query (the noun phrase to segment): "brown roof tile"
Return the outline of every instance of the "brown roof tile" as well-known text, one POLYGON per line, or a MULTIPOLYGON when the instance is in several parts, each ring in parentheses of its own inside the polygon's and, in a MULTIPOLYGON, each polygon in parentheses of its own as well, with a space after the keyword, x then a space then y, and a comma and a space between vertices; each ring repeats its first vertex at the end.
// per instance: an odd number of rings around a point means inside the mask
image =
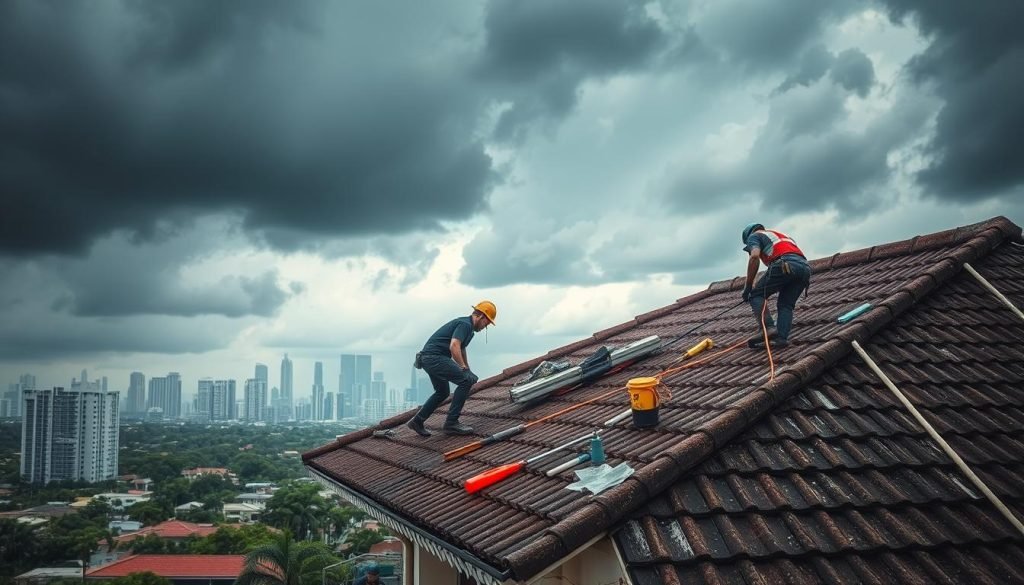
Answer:
MULTIPOLYGON (((304 454, 306 466, 406 525, 433 535, 441 548, 500 578, 528 579, 610 528, 636 583, 693 582, 937 582, 1005 582, 1024 558, 1024 543, 878 383, 873 374, 848 351, 854 338, 866 347, 993 490, 1019 511, 1024 500, 1024 353, 1024 326, 960 269, 968 261, 1018 303, 1024 302, 1024 254, 1003 242, 1020 239, 1020 229, 1004 218, 817 260, 810 295, 800 301, 791 346, 775 352, 776 378, 769 381, 763 351, 738 350, 665 380, 673 395, 664 403, 658 428, 638 431, 626 421, 609 430, 599 425, 628 406, 625 391, 448 463, 440 455, 467 440, 438 434, 425 441, 401 430, 395 439, 371 439, 369 428, 304 454), (470 497, 461 490, 463 480, 488 468, 526 457, 593 430, 601 430, 610 464, 627 462, 637 470, 626 482, 595 497, 564 490, 571 474, 548 479, 542 471, 557 464, 559 457, 470 497), (876 307, 847 325, 836 324, 835 318, 866 301, 876 307)), ((653 356, 593 384, 531 407, 508 403, 508 392, 515 380, 542 359, 569 357, 577 362, 602 345, 619 345, 654 333, 668 340, 734 305, 742 278, 712 284, 707 290, 511 368, 477 386, 462 418, 487 435, 622 386, 630 378, 663 370, 681 350, 707 336, 716 340, 720 349, 748 336, 753 324, 747 308, 726 312, 668 352, 653 356)), ((412 413, 384 421, 396 427, 412 413)))

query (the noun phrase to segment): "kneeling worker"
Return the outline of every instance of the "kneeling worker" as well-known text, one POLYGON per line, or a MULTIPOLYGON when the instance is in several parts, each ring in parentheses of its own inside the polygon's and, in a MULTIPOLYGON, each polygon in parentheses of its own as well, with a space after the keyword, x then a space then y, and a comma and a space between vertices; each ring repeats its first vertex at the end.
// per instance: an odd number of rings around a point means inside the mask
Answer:
POLYGON ((490 301, 484 300, 475 305, 470 316, 456 318, 441 326, 427 341, 417 357, 417 367, 421 367, 429 376, 434 392, 425 402, 417 414, 406 425, 420 435, 426 437, 432 434, 423 426, 426 420, 450 393, 449 383, 455 383, 456 387, 443 428, 448 434, 469 434, 473 432, 472 428, 459 422, 459 417, 470 390, 479 378, 470 370, 466 349, 473 338, 474 334, 493 324, 496 317, 496 305, 490 301))

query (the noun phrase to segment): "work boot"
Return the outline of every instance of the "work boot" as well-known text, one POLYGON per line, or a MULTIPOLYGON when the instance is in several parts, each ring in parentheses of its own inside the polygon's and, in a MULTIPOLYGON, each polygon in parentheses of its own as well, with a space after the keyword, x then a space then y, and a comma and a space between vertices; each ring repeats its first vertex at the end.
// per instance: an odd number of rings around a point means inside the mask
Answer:
MULTIPOLYGON (((750 348, 761 347, 764 343, 765 336, 763 331, 758 331, 758 333, 748 339, 747 343, 750 348)), ((776 327, 773 326, 766 329, 769 341, 774 340, 778 335, 776 327)))
POLYGON ((458 422, 454 423, 446 423, 443 427, 443 429, 446 433, 451 434, 468 435, 473 433, 473 428, 467 425, 458 422))
POLYGON ((418 434, 423 437, 429 437, 433 434, 425 429, 424 425, 422 421, 415 416, 406 423, 407 427, 411 429, 418 434))

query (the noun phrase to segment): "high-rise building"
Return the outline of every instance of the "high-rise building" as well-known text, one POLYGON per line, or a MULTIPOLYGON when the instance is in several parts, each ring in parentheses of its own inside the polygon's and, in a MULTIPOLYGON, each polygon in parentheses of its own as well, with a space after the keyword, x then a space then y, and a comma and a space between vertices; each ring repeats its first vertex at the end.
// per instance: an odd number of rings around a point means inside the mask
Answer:
POLYGON ((265 380, 255 378, 246 380, 244 390, 244 404, 243 417, 246 421, 253 422, 268 421, 269 417, 267 401, 267 384, 265 380))
POLYGON ((48 390, 31 390, 24 393, 24 409, 21 450, 21 474, 27 482, 44 483, 57 480, 70 480, 96 482, 116 478, 118 470, 118 458, 119 392, 102 392, 102 382, 91 384, 84 380, 77 388, 69 391, 59 387, 48 390))
POLYGON ((269 389, 269 382, 268 367, 260 362, 255 365, 254 379, 261 380, 266 383, 266 385, 269 389))
POLYGON ((339 392, 344 394, 345 400, 344 409, 347 416, 358 415, 359 410, 363 407, 363 401, 369 398, 371 379, 371 372, 372 360, 370 355, 341 354, 340 358, 341 368, 339 376, 339 392))
POLYGON ((130 383, 127 391, 126 406, 126 413, 139 414, 145 411, 146 405, 146 394, 145 377, 143 373, 139 372, 132 372, 130 375, 130 383))
POLYGON ((20 409, 22 398, 21 384, 17 383, 12 383, 8 385, 8 389, 0 399, 0 417, 16 417, 20 416, 20 409))
POLYGON ((211 403, 213 393, 214 379, 207 377, 198 380, 197 391, 191 414, 200 420, 210 420, 210 416, 212 407, 211 403))
POLYGON ((377 400, 383 403, 386 401, 387 387, 383 372, 373 372, 373 378, 370 384, 370 390, 368 394, 369 399, 377 400))
POLYGON ((151 415, 155 413, 153 409, 159 409, 160 414, 159 418, 173 420, 181 417, 181 381, 180 374, 172 372, 165 377, 155 377, 150 379, 146 406, 151 415))
POLYGON ((294 398, 293 391, 293 365, 286 352, 281 363, 281 383, 280 387, 282 404, 286 404, 290 413, 292 407, 294 398))
POLYGON ((334 405, 334 392, 326 392, 325 396, 324 401, 323 411, 325 416, 325 420, 329 420, 333 417, 335 412, 334 405))
POLYGON ((20 375, 19 382, 22 391, 36 389, 36 378, 34 375, 25 373, 27 374, 20 375))
POLYGON ((213 384, 211 395, 209 415, 211 421, 224 421, 237 419, 237 413, 235 404, 236 398, 236 380, 216 380, 213 384))
POLYGON ((314 382, 312 386, 311 395, 312 420, 325 420, 329 418, 328 413, 324 408, 323 363, 317 360, 314 365, 314 382))

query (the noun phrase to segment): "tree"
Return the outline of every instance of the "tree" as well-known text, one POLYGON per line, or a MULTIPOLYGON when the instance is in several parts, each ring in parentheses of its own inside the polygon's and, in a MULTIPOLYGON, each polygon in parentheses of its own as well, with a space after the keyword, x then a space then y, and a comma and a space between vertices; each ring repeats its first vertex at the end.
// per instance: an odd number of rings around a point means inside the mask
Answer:
POLYGON ((141 501, 126 509, 127 515, 133 520, 139 521, 145 525, 150 525, 159 523, 169 518, 171 515, 165 507, 159 503, 154 501, 141 501))
POLYGON ((190 552, 194 554, 244 554, 260 546, 274 542, 277 537, 267 526, 259 524, 253 524, 236 528, 229 526, 222 526, 214 533, 206 537, 197 540, 190 548, 190 552))
POLYGON ((346 537, 346 542, 352 545, 347 551, 350 555, 360 555, 368 552, 371 546, 384 540, 384 536, 380 531, 365 529, 355 529, 346 537))
POLYGON ((285 531, 272 542, 258 547, 247 554, 242 574, 236 580, 235 585, 313 585, 319 582, 323 568, 338 561, 321 542, 294 542, 290 533, 285 531))
POLYGON ((324 498, 319 495, 319 488, 317 484, 309 483, 289 483, 279 489, 267 503, 264 521, 275 527, 292 530, 298 539, 304 540, 319 526, 321 519, 331 506, 324 498))
POLYGON ((4 518, 0 520, 0 576, 12 576, 20 573, 22 568, 31 567, 40 554, 40 543, 34 528, 16 521, 4 518))

